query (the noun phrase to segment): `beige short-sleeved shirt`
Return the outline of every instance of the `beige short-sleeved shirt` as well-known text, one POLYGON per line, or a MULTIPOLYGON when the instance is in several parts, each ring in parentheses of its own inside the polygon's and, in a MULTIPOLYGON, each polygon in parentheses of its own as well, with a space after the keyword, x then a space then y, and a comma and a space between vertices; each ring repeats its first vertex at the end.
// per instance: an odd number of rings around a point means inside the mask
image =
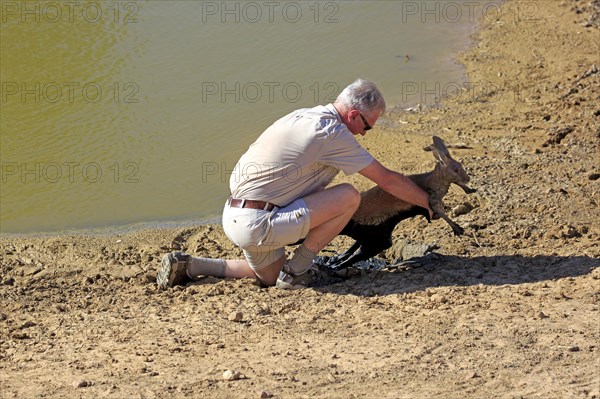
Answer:
POLYGON ((370 164, 374 159, 368 151, 361 146, 341 119, 333 104, 297 110, 279 119, 264 131, 241 158, 237 164, 230 178, 230 187, 233 198, 267 201, 283 207, 297 199, 325 188, 341 170, 348 175, 358 172, 370 164))

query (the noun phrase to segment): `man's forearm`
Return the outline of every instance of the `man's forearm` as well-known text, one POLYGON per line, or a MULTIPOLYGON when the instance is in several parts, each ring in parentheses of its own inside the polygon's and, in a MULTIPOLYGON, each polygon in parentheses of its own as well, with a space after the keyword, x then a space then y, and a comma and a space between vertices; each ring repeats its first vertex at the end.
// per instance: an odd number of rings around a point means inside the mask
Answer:
POLYGON ((393 178, 391 179, 391 183, 381 188, 400 199, 409 203, 428 209, 430 208, 429 203, 429 196, 427 192, 422 189, 415 183, 407 177, 399 173, 395 173, 393 178))
POLYGON ((372 163, 360 171, 361 174, 375 183, 385 191, 398 198, 404 201, 414 205, 420 206, 431 211, 429 216, 433 216, 432 212, 429 205, 429 195, 410 179, 402 174, 386 168, 375 159, 372 163))

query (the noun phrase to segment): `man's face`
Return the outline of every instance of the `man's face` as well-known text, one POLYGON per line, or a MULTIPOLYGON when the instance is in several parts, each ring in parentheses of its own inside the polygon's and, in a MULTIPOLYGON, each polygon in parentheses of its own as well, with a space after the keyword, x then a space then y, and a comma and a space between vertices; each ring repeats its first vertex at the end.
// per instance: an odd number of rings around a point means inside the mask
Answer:
POLYGON ((351 132, 355 135, 360 135, 364 136, 366 132, 372 128, 378 119, 381 113, 379 111, 375 111, 368 113, 363 113, 358 110, 354 109, 349 112, 348 117, 348 127, 351 132))

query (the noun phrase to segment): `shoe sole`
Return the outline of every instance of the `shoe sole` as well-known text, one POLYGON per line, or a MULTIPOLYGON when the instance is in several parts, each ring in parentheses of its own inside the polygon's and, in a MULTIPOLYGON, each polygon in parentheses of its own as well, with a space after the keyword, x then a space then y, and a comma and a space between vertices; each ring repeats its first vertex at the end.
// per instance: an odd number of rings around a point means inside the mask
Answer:
POLYGON ((170 286, 169 277, 173 269, 173 266, 178 264, 178 260, 171 254, 166 254, 168 255, 163 256, 161 264, 157 272, 157 276, 156 280, 159 288, 165 289, 170 286))
POLYGON ((307 288, 306 286, 298 285, 293 285, 289 283, 285 282, 281 280, 277 280, 276 283, 275 287, 280 289, 287 290, 297 290, 307 288))

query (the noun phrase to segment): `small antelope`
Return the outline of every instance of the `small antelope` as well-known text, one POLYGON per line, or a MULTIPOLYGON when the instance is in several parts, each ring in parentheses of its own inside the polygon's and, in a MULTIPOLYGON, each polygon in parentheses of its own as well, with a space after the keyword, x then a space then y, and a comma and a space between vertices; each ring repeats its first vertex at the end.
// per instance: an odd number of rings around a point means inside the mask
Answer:
MULTIPOLYGON (((427 210, 421 207, 410 204, 382 190, 378 185, 361 194, 361 203, 353 217, 340 233, 357 240, 345 253, 334 258, 328 266, 335 269, 342 269, 350 266, 356 262, 368 259, 389 248, 392 244, 392 233, 396 225, 402 220, 419 215, 424 215, 429 221, 429 215, 427 210)), ((433 171, 407 176, 430 195, 430 208, 450 225, 455 235, 462 235, 465 231, 447 216, 444 209, 443 199, 452 183, 456 184, 469 194, 477 191, 466 186, 470 179, 460 163, 452 158, 443 140, 434 135, 433 145, 429 147, 437 161, 433 171)))

